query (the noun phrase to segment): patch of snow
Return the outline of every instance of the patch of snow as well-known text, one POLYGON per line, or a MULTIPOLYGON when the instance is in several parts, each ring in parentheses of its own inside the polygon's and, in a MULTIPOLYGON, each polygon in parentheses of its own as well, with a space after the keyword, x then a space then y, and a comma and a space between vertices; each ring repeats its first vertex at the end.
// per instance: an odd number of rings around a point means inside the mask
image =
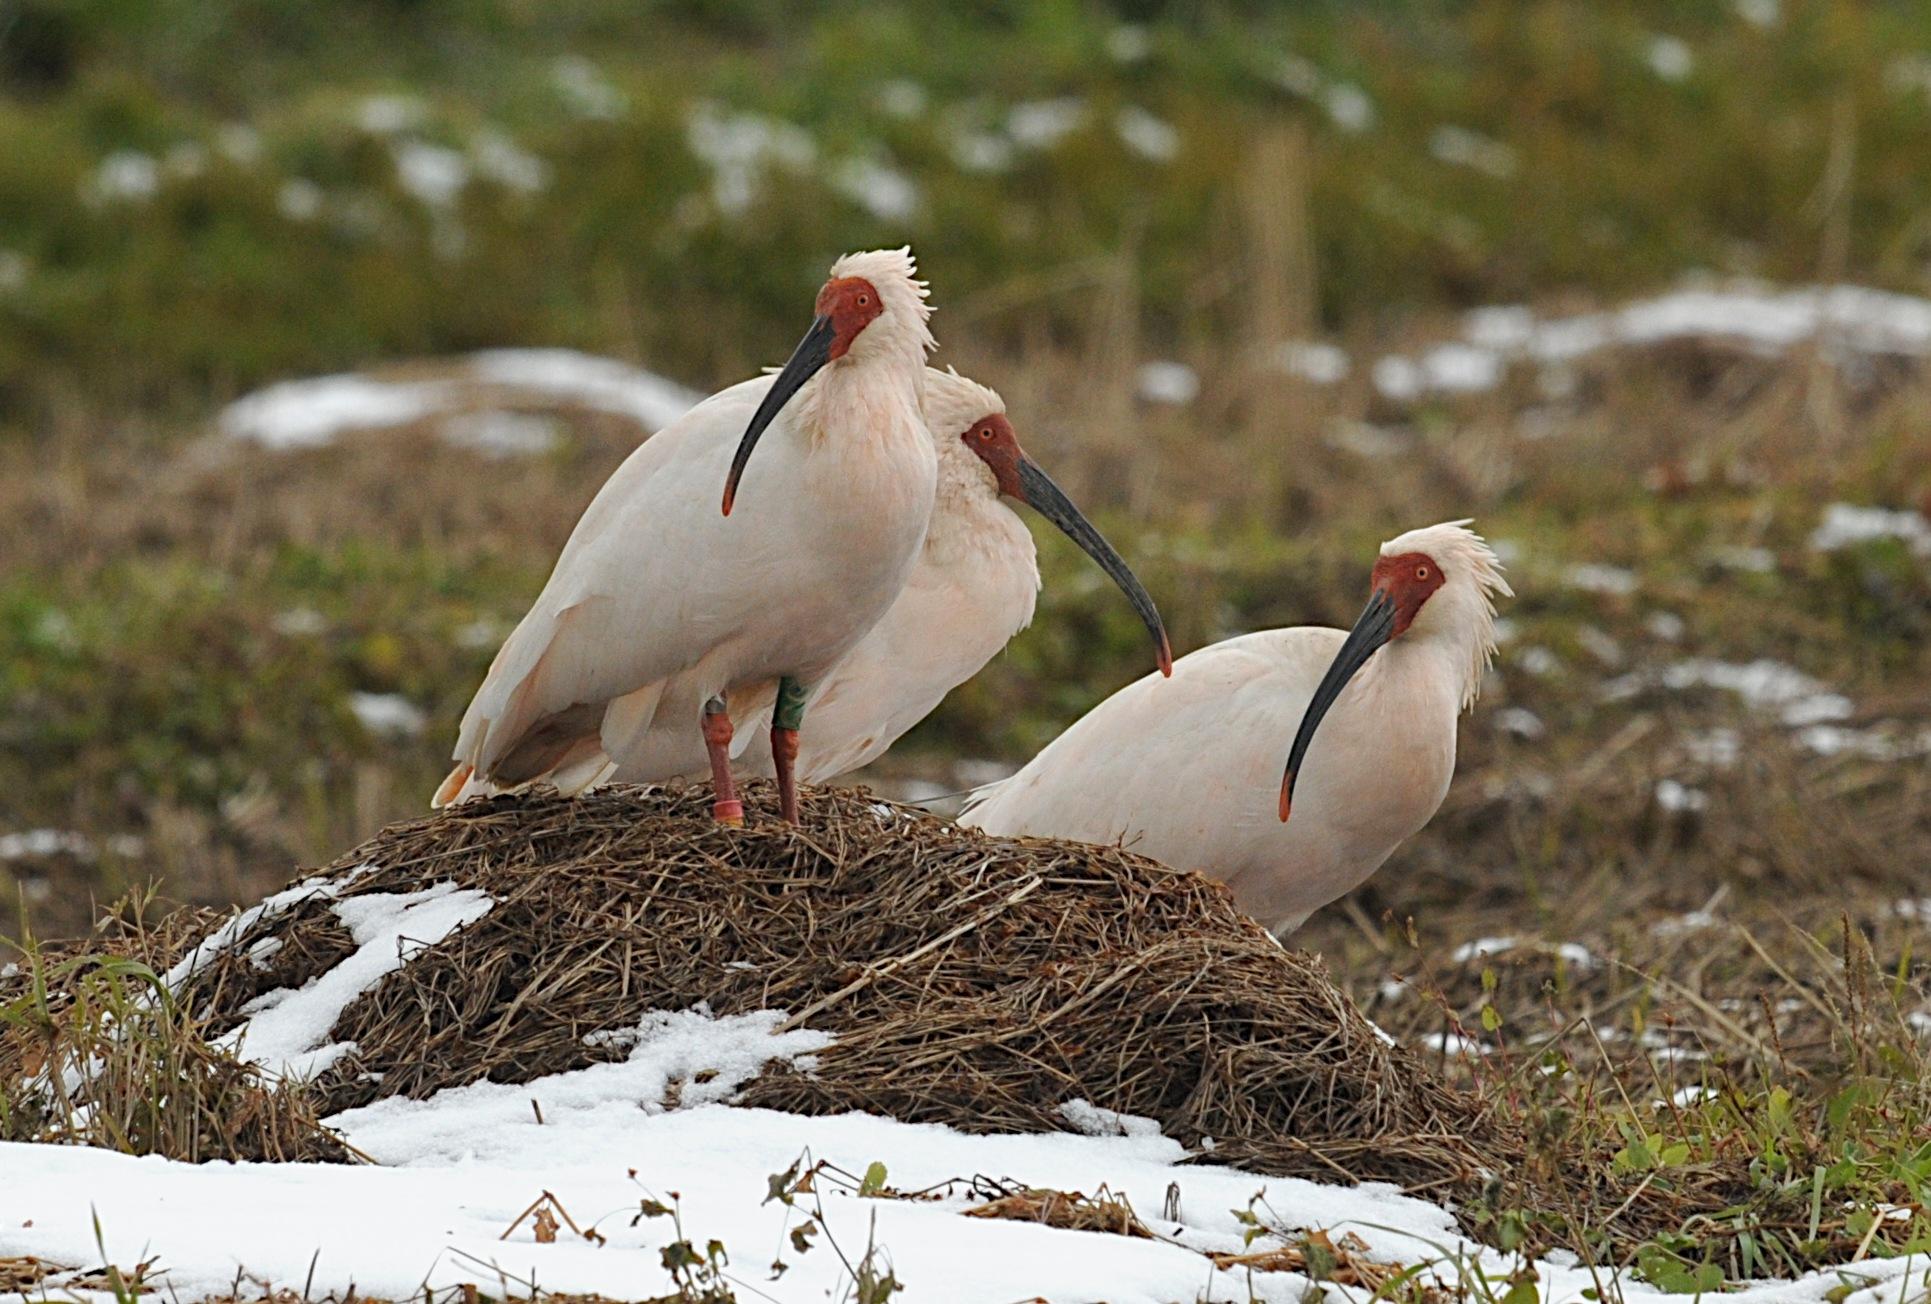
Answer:
POLYGON ((1421 368, 1411 359, 1397 354, 1378 359, 1373 366, 1371 376, 1376 389, 1384 396, 1397 401, 1410 401, 1421 396, 1425 387, 1421 368))
POLYGON ((285 180, 277 190, 277 210, 290 221, 304 222, 311 221, 320 214, 324 199, 324 193, 320 186, 308 179, 298 177, 285 180))
POLYGON ((477 132, 470 141, 470 154, 478 174, 510 189, 529 194, 539 193, 549 185, 550 166, 540 157, 524 149, 508 134, 496 128, 487 128, 477 132))
POLYGON ((1629 569, 1601 563, 1579 563, 1566 567, 1562 579, 1570 587, 1589 592, 1613 596, 1626 596, 1636 592, 1639 586, 1638 576, 1629 569))
POLYGON ((456 150, 415 139, 397 141, 391 148, 398 183, 406 193, 430 208, 446 208, 454 204, 468 184, 472 171, 469 159, 456 150))
POLYGON ((1687 79, 1694 70, 1694 56, 1686 42, 1674 36, 1659 34, 1651 37, 1646 54, 1646 60, 1653 73, 1665 81, 1676 83, 1687 79))
POLYGON ((1414 444, 1413 434, 1404 429, 1344 418, 1338 418, 1326 424, 1324 439, 1329 445, 1364 458, 1383 460, 1400 456, 1414 444))
POLYGON ((1921 923, 1931 923, 1931 897, 1901 899, 1892 903, 1888 912, 1895 917, 1921 923))
MULTIPOLYGON (((1459 1254, 1497 1280, 1515 1270, 1515 1261, 1462 1242, 1449 1212, 1380 1183, 1348 1188, 1189 1164, 1179 1144, 1162 1136, 978 1136, 862 1115, 813 1118, 711 1105, 664 1113, 636 1108, 635 1100, 546 1101, 541 1125, 527 1103, 549 1089, 546 1079, 517 1089, 491 1128, 437 1127, 436 1114, 474 1101, 398 1102, 390 1119, 340 1116, 350 1140, 380 1161, 374 1165, 181 1164, 68 1146, 0 1146, 0 1166, 19 1179, 0 1185, 0 1253, 96 1264, 95 1213, 110 1262, 158 1254, 161 1292, 186 1303, 230 1292, 238 1269, 261 1287, 396 1299, 446 1293, 462 1282, 540 1282, 550 1292, 630 1298, 674 1292, 660 1253, 675 1234, 666 1220, 632 1220, 641 1195, 677 1192, 686 1235, 725 1240, 738 1293, 790 1304, 839 1298, 848 1284, 842 1257, 823 1242, 802 1256, 790 1251, 785 1233, 806 1215, 766 1198, 770 1180, 806 1151, 854 1171, 880 1161, 898 1188, 939 1187, 937 1201, 867 1200, 828 1192, 822 1199, 825 1234, 852 1255, 873 1241, 920 1304, 971 1304, 996 1298, 1109 1299, 1121 1304, 1188 1299, 1299 1301, 1310 1287, 1304 1275, 1215 1271, 1202 1252, 1248 1249, 1236 1215, 1257 1193, 1284 1227, 1356 1234, 1378 1261, 1416 1263, 1459 1254), (1151 1218, 1177 1186, 1180 1215, 1154 1241, 960 1216, 975 1201, 945 1181, 980 1172, 1002 1174, 1030 1186, 1092 1191, 1105 1184, 1151 1218), (553 1243, 537 1243, 528 1222, 502 1236, 539 1190, 549 1190, 582 1222, 595 1218, 607 1244, 589 1245, 566 1231, 553 1243), (772 1281, 759 1265, 770 1246, 783 1246, 788 1272, 772 1281)), ((1542 1299, 1565 1304, 1593 1285, 1587 1270, 1537 1263, 1542 1299)), ((1447 1262, 1421 1276, 1453 1294, 1459 1273, 1447 1262)), ((1901 1280, 1902 1260, 1869 1265, 1875 1281, 1901 1280)), ((1810 1303, 1839 1282, 1835 1273, 1820 1274, 1810 1303)), ((1657 1299, 1647 1287, 1628 1282, 1629 1295, 1657 1299)))
POLYGON ((892 117, 904 120, 917 119, 925 114, 928 104, 928 95, 922 84, 908 78, 898 78, 885 82, 878 91, 874 100, 880 111, 892 117))
POLYGON ((460 627, 455 634, 455 642, 460 647, 471 650, 482 650, 497 646, 506 632, 502 624, 487 618, 479 618, 460 627))
POLYGON ((1494 712, 1493 725, 1501 731, 1525 740, 1539 739, 1546 734, 1546 725, 1534 712, 1522 707, 1508 707, 1494 712))
POLYGON ((407 95, 383 94, 366 97, 356 106, 355 119, 360 129, 369 135, 390 136, 418 128, 428 117, 427 105, 419 98, 407 95))
POLYGON ((1505 144, 1468 129, 1451 125, 1442 125, 1430 137, 1429 152, 1439 161, 1477 171, 1497 179, 1506 179, 1515 173, 1518 164, 1515 152, 1505 144))
POLYGON ((1645 628, 1653 636, 1663 641, 1674 643, 1680 641, 1686 632, 1686 622, 1676 613, 1658 610, 1650 613, 1645 620, 1645 628))
POLYGON ((1154 1137, 1162 1135, 1160 1126, 1156 1120, 1099 1107, 1082 1098, 1076 1098, 1060 1103, 1059 1113, 1076 1131, 1085 1136, 1100 1137, 1120 1136, 1131 1137, 1154 1137))
POLYGON ((1893 726, 1883 726, 1861 729, 1825 723, 1809 725, 1798 730, 1796 736, 1799 745, 1820 756, 1850 755, 1877 761, 1894 762, 1931 754, 1931 729, 1922 730, 1914 735, 1900 736, 1893 726))
MULTIPOLYGON (((1465 318, 1460 346, 1471 351, 1455 368, 1465 387, 1484 375, 1490 387, 1499 382, 1507 363, 1520 360, 1548 367, 1569 364, 1608 348, 1654 346, 1680 340, 1722 342, 1771 356, 1814 340, 1837 354, 1931 357, 1931 300, 1848 285, 1775 289, 1748 282, 1724 286, 1684 288, 1603 312, 1539 320, 1529 309, 1514 305, 1472 311, 1465 318)), ((1417 399, 1433 389, 1428 364, 1392 354, 1381 392, 1398 402, 1417 399)))
POLYGON ((337 881, 314 876, 297 883, 230 917, 193 948, 163 976, 163 985, 176 992, 238 939, 263 919, 272 917, 292 906, 313 899, 330 899, 373 869, 372 865, 359 866, 337 881))
POLYGON ((1742 747, 1740 734, 1733 728, 1718 727, 1704 731, 1686 734, 1682 740, 1686 755, 1694 762, 1721 769, 1731 767, 1740 759, 1742 747))
POLYGON ((1178 154, 1181 142, 1180 132, 1169 123, 1140 106, 1127 106, 1119 111, 1115 119, 1115 131, 1127 147, 1148 160, 1163 163, 1172 161, 1178 154))
POLYGON ((1560 659, 1547 648, 1537 645, 1531 645, 1522 648, 1515 656, 1516 664, 1525 672, 1538 677, 1545 677, 1558 672, 1563 667, 1560 659))
POLYGON ((1693 1106, 1716 1098, 1719 1093, 1714 1089, 1700 1085, 1689 1085, 1677 1089, 1669 1099, 1669 1103, 1679 1107, 1693 1106))
POLYGON ((1358 134, 1372 128, 1375 118, 1374 104, 1365 91, 1353 83, 1338 82, 1329 87, 1324 98, 1324 106, 1331 120, 1343 130, 1352 134, 1358 134))
POLYGON ((1674 692, 1699 687, 1710 687, 1734 693, 1751 709, 1774 714, 1791 728, 1848 718, 1855 710, 1849 699, 1794 668, 1766 658, 1743 664, 1704 658, 1693 658, 1667 666, 1659 676, 1641 672, 1619 677, 1603 685, 1604 700, 1625 700, 1658 683, 1674 692))
POLYGON ((1900 54, 1886 67, 1884 79, 1887 89, 1897 94, 1919 94, 1931 99, 1931 56, 1920 52, 1900 54))
POLYGON ((1334 345, 1316 341, 1287 341, 1278 346, 1272 356, 1272 364, 1281 370, 1316 384, 1331 385, 1343 381, 1350 372, 1350 360, 1346 351, 1334 345))
POLYGON ((1734 6, 1740 17, 1755 26, 1766 29, 1775 26, 1781 19, 1781 0, 1733 0, 1734 6))
POLYGON ((541 416, 498 410, 483 410, 451 415, 439 427, 439 436, 451 446, 468 449, 493 459, 538 456, 552 451, 560 442, 556 422, 541 416))
POLYGON ((353 1043, 328 1043, 328 1035, 346 1006, 418 953, 486 914, 495 904, 490 896, 446 882, 413 893, 373 893, 337 900, 332 908, 359 948, 334 967, 299 989, 281 989, 262 995, 242 1008, 247 1020, 220 1040, 241 1057, 280 1077, 310 1079, 356 1048, 353 1043))
POLYGON ((1672 937, 1719 927, 1721 920, 1706 910, 1696 910, 1656 921, 1650 928, 1652 935, 1659 937, 1672 937))
POLYGON ((1931 555, 1931 523, 1919 512, 1837 503, 1827 505, 1822 519, 1810 537, 1809 546, 1816 552, 1831 552, 1878 539, 1896 539, 1904 542, 1918 555, 1931 555))
POLYGON ((746 211, 755 199, 763 172, 774 166, 802 172, 816 161, 817 147, 810 133, 796 124, 762 114, 729 110, 708 100, 694 105, 686 120, 686 142, 692 154, 711 167, 713 175, 713 197, 720 211, 734 215, 746 211))
POLYGON ((427 714, 401 694, 357 691, 349 695, 349 707, 363 728, 372 733, 394 737, 415 737, 421 734, 427 723, 427 714))
POLYGON ((137 150, 124 149, 112 152, 103 158, 83 187, 83 197, 93 203, 122 202, 142 202, 151 198, 158 192, 160 181, 160 167, 155 157, 137 150))
POLYGON ((1037 151, 1051 149, 1086 123, 1089 112, 1085 101, 1077 97, 1064 97, 1056 99, 1024 102, 1011 107, 1007 115, 1006 132, 1021 147, 1037 151))
POLYGON ((1658 806, 1667 813, 1693 813, 1705 810, 1709 802, 1708 794, 1698 789, 1688 787, 1674 779, 1665 778, 1658 781, 1655 788, 1655 798, 1658 806))
POLYGON ((252 967, 261 971, 267 971, 270 967, 270 960, 284 947, 284 939, 276 937, 267 937, 259 940, 250 946, 246 955, 252 967))
POLYGON ((444 387, 432 382, 392 382, 359 375, 348 374, 277 383, 235 401, 220 416, 220 425, 226 436, 276 450, 316 447, 331 443, 344 429, 403 426, 433 413, 443 399, 444 387))
POLYGON ((831 173, 830 182, 833 188, 877 218, 886 221, 900 222, 908 220, 917 212, 920 200, 919 188, 909 175, 887 164, 867 158, 849 158, 838 163, 831 173))
POLYGON ((1143 364, 1138 371, 1135 383, 1138 395, 1144 402, 1177 406, 1184 406, 1194 401, 1199 394, 1200 382, 1197 374, 1191 366, 1175 361, 1153 361, 1143 364))
POLYGON ((574 55, 557 58, 551 69, 551 85, 570 111, 579 117, 592 120, 614 120, 622 116, 628 107, 627 97, 588 59, 574 55))
POLYGON ((565 349, 521 349, 488 350, 472 355, 467 366, 471 376, 480 381, 539 392, 632 419, 654 431, 670 424, 702 400, 703 396, 668 379, 612 359, 565 349))
POLYGON ((328 629, 328 623, 323 614, 309 607, 295 607, 277 613, 271 618, 270 627, 275 633, 288 637, 310 637, 322 634, 328 629))
POLYGON ((1745 573, 1762 574, 1774 573, 1777 567, 1776 553, 1764 548, 1747 546, 1727 545, 1710 548, 1708 555, 1711 561, 1726 569, 1745 573))
POLYGON ((1514 936, 1490 936, 1476 939, 1458 946, 1449 956, 1450 963, 1463 964, 1478 958, 1502 954, 1521 946, 1520 939, 1514 936))
POLYGON ((331 1117, 330 1124, 354 1139, 353 1144, 388 1164, 459 1163, 519 1149, 536 1123, 530 1102, 536 1101, 546 1121, 571 1117, 583 1124, 609 1114, 665 1113, 672 1107, 687 1109, 728 1101, 750 1079, 775 1061, 809 1072, 812 1054, 832 1044, 830 1035, 805 1029, 780 1032, 787 1015, 774 1009, 718 1018, 702 1007, 688 1011, 648 1013, 616 1043, 629 1047, 623 1060, 555 1074, 527 1084, 483 1082, 439 1092, 433 1103, 393 1097, 331 1117))
POLYGON ((1397 401, 1409 401, 1428 393, 1474 393, 1493 389, 1501 380, 1503 360, 1492 351, 1465 344, 1453 343, 1432 347, 1415 360, 1395 354, 1379 359, 1374 365, 1372 377, 1377 388, 1384 396, 1397 401))
POLYGON ((1141 62, 1150 55, 1152 48, 1151 35, 1146 27, 1136 24, 1121 24, 1109 33, 1105 43, 1108 56, 1117 64, 1129 65, 1141 62))
POLYGON ((1011 169, 1016 151, 1012 140, 1003 134, 974 130, 958 132, 951 138, 950 149, 954 162, 964 171, 983 174, 1003 173, 1011 169))
MULTIPOLYGON (((394 381, 353 374, 281 382, 235 401, 220 415, 220 427, 228 437, 279 450, 321 447, 350 430, 391 428, 414 423, 453 408, 472 408, 475 385, 502 386, 627 417, 654 431, 672 422, 702 397, 670 380, 614 360, 562 349, 501 349, 472 354, 462 365, 470 385, 447 381, 394 381)), ((485 434, 459 420, 444 423, 444 431, 471 448, 480 440, 501 456, 534 444, 528 428, 512 439, 501 426, 485 434)))
POLYGON ((215 135, 216 148, 222 155, 235 164, 247 166, 257 163, 263 155, 263 142, 260 132, 247 123, 238 121, 224 124, 217 129, 215 135))
POLYGON ((87 835, 74 831, 44 828, 0 834, 0 862, 43 858, 60 855, 82 860, 96 860, 104 853, 123 859, 139 857, 146 850, 141 839, 131 835, 113 835, 100 842, 87 835))
POLYGON ((1584 624, 1576 629, 1576 638, 1581 647, 1604 666, 1612 669, 1620 666, 1625 659, 1621 644, 1606 632, 1596 626, 1584 624))
POLYGON ((1529 308, 1519 305, 1499 305, 1473 309, 1464 316, 1463 338, 1470 344, 1480 348, 1503 352, 1519 351, 1526 348, 1533 337, 1536 319, 1529 308))
POLYGON ((1416 1043, 1423 1048, 1441 1054, 1455 1056, 1485 1056, 1492 1053, 1492 1048, 1478 1039, 1447 1031, 1423 1034, 1416 1043))

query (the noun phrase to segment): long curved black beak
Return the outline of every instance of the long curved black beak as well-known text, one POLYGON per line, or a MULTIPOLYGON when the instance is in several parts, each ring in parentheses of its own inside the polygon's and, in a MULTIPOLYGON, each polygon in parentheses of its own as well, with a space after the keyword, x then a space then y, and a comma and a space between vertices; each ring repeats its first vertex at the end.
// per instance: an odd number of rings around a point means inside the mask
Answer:
POLYGON ((1294 786, 1306 752, 1323 718, 1353 676, 1375 652, 1392 639, 1396 617, 1396 605, 1387 593, 1378 589, 1372 595, 1313 693, 1290 750, 1280 792, 1278 812, 1282 823, 1289 819, 1294 786))
POLYGON ((835 331, 830 316, 818 316, 783 368, 779 371, 741 438, 730 468, 722 500, 722 513, 730 515, 741 475, 760 437, 794 394, 815 374, 829 362, 835 331))
POLYGON ((1153 638, 1158 664, 1163 675, 1172 675, 1171 645, 1154 601, 1123 559, 1119 555, 1041 467, 1022 453, 1018 459, 1018 479, 1023 500, 1054 524, 1092 558, 1123 591, 1153 638))

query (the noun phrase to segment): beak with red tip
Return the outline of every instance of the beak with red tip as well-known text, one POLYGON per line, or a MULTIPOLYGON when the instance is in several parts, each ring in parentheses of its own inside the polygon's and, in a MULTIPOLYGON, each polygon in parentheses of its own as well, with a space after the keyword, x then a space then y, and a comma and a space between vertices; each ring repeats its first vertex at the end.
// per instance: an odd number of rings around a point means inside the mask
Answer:
POLYGON ((836 331, 830 315, 819 315, 785 365, 778 373, 743 434, 731 464, 722 500, 722 513, 727 516, 731 513, 740 478, 759 439, 788 402, 809 379, 830 362, 836 331))
POLYGON ((1279 795, 1278 815, 1282 822, 1289 820, 1294 787, 1308 748, 1322 720, 1352 677, 1376 651, 1393 638, 1397 612, 1395 601, 1386 591, 1377 589, 1350 631, 1314 692, 1292 743, 1279 795))
POLYGON ((1060 529, 1094 560, 1124 593, 1153 639, 1158 666, 1164 676, 1172 676, 1171 645, 1154 601, 1127 564, 1039 465, 1021 452, 1017 461, 1018 497, 1060 529))

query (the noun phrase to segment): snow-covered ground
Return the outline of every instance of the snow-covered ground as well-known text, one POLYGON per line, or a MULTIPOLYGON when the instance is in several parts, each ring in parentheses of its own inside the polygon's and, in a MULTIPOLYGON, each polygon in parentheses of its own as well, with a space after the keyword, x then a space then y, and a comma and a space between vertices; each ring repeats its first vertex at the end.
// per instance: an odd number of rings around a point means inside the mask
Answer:
MULTIPOLYGON (((1378 1260, 1429 1262, 1448 1284, 1477 1269, 1500 1281, 1515 1264, 1457 1241, 1447 1212, 1384 1187, 1344 1188, 1181 1164, 1180 1145, 1161 1136, 977 1136, 861 1115, 807 1118, 712 1103, 663 1112, 647 1078, 702 1062, 688 1035, 642 1061, 560 1075, 523 1086, 482 1085, 419 1102, 391 1100, 334 1120, 380 1166, 185 1164, 71 1147, 0 1145, 0 1251, 82 1268, 100 1266, 95 1217, 110 1259, 124 1269, 152 1258, 163 1295, 186 1301, 248 1285, 397 1299, 473 1281, 487 1294, 528 1296, 530 1287, 638 1299, 671 1289, 660 1251, 676 1238, 667 1217, 634 1221, 643 1198, 680 1199, 685 1235, 696 1245, 723 1240, 740 1300, 820 1301, 841 1298, 847 1275, 839 1251, 855 1263, 870 1243, 916 1301, 1075 1301, 1302 1300, 1309 1283, 1297 1274, 1217 1270, 1204 1252, 1242 1250, 1243 1226, 1235 1214, 1252 1206, 1271 1225, 1354 1233, 1378 1260), (906 1192, 980 1174, 1091 1194, 1103 1184, 1126 1197, 1157 1237, 1153 1241, 961 1216, 972 1203, 961 1181, 937 1200, 871 1199, 821 1192, 825 1236, 799 1255, 787 1234, 815 1212, 766 1201, 771 1180, 805 1152, 856 1173, 882 1162, 891 1188, 906 1192), (502 1238, 518 1215, 545 1190, 604 1243, 585 1242, 565 1227, 554 1243, 538 1244, 530 1220, 502 1238), (788 1269, 771 1281, 774 1256, 788 1269)), ((1926 1260, 1871 1262, 1789 1283, 1761 1283, 1727 1297, 1740 1301, 1892 1301, 1921 1289, 1926 1260)), ((1538 1264, 1544 1301, 1580 1299, 1598 1284, 1585 1268, 1538 1264)), ((1651 1297, 1650 1287, 1622 1282, 1625 1298, 1651 1297)))
POLYGON ((438 417, 447 440, 497 457, 543 452, 548 442, 529 421, 511 430, 500 422, 479 425, 479 417, 491 414, 497 405, 567 404, 629 418, 650 432, 672 422, 703 397, 666 378, 616 360, 563 349, 495 349, 472 354, 429 378, 405 378, 353 373, 280 382, 236 400, 223 411, 218 424, 227 437, 277 450, 320 447, 353 430, 394 428, 438 417))
MULTIPOLYGON (((550 1290, 636 1300, 674 1290, 663 1248, 720 1241, 739 1300, 843 1300, 852 1268, 870 1251, 916 1301, 1302 1301, 1311 1284, 1299 1273, 1218 1267, 1209 1255, 1267 1250, 1313 1230, 1358 1238, 1368 1259, 1423 1268, 1446 1288, 1494 1299, 1526 1265, 1460 1239, 1450 1210, 1383 1185, 1337 1187, 1201 1164, 1150 1122, 1068 1101, 1066 1134, 981 1136, 861 1114, 811 1118, 731 1105, 741 1085, 775 1061, 806 1073, 830 1039, 771 1010, 718 1018, 702 1009, 648 1014, 635 1027, 590 1033, 585 1041, 623 1050, 623 1058, 518 1084, 480 1082, 419 1100, 388 1098, 328 1120, 371 1165, 190 1164, 78 1147, 0 1144, 0 1259, 29 1255, 66 1269, 40 1283, 48 1298, 111 1298, 68 1285, 77 1272, 148 1264, 143 1280, 171 1301, 282 1289, 322 1296, 406 1299, 468 1283, 504 1299, 550 1290), (1152 1240, 968 1216, 975 1176, 1031 1187, 1123 1196, 1154 1234, 1152 1240), (885 1196, 863 1196, 824 1178, 794 1205, 771 1199, 774 1176, 819 1160, 855 1174, 883 1168, 885 1196), (565 1227, 548 1242, 522 1214, 546 1192, 589 1239, 565 1227), (678 1206, 682 1232, 662 1212, 649 1217, 645 1200, 678 1206), (809 1217, 819 1229, 801 1250, 791 1236, 809 1217), (1258 1218, 1270 1233, 1249 1246, 1247 1218, 1258 1218)), ((488 896, 445 882, 410 894, 342 894, 370 867, 299 883, 217 929, 163 979, 178 990, 222 949, 238 945, 252 922, 319 897, 346 924, 359 947, 324 976, 256 999, 223 1044, 275 1071, 318 1072, 353 1048, 332 1039, 337 1013, 387 975, 494 908, 488 896)), ((1747 1286, 1727 1298, 1755 1302, 1887 1304, 1931 1287, 1931 1260, 1919 1255, 1747 1286)), ((1653 1288, 1555 1259, 1533 1264, 1542 1302, 1658 1296, 1653 1288)), ((1518 944, 1499 937, 1470 945, 1494 953, 1518 944)), ((1595 961, 1579 947, 1561 952, 1576 967, 1595 961)), ((1352 1300, 1369 1292, 1329 1286, 1352 1300)))

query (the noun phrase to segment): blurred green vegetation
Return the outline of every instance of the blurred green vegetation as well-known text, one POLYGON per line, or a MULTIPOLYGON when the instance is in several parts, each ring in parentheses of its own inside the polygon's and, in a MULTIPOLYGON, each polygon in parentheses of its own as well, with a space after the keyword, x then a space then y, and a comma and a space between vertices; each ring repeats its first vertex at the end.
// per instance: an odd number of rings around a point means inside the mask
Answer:
POLYGON ((33 429, 53 410, 201 413, 208 402, 273 377, 500 342, 559 342, 628 355, 701 385, 781 354, 796 329, 797 304, 842 248, 912 241, 957 319, 994 346, 1081 328, 1086 296, 1026 289, 1130 249, 1148 336, 1178 346, 1238 335, 1248 249, 1273 200, 1252 193, 1256 142, 1284 123, 1304 131, 1303 180, 1282 199, 1281 223, 1307 232, 1315 275, 1297 327, 1345 331, 1414 311, 1579 289, 1612 296, 1701 267, 1792 280, 1849 275, 1895 288, 1924 288, 1931 235, 1923 167, 1931 116, 1931 8, 1901 0, 1471 0, 1461 3, 910 2, 383 0, 11 0, 0 9, 0 422, 33 429))

